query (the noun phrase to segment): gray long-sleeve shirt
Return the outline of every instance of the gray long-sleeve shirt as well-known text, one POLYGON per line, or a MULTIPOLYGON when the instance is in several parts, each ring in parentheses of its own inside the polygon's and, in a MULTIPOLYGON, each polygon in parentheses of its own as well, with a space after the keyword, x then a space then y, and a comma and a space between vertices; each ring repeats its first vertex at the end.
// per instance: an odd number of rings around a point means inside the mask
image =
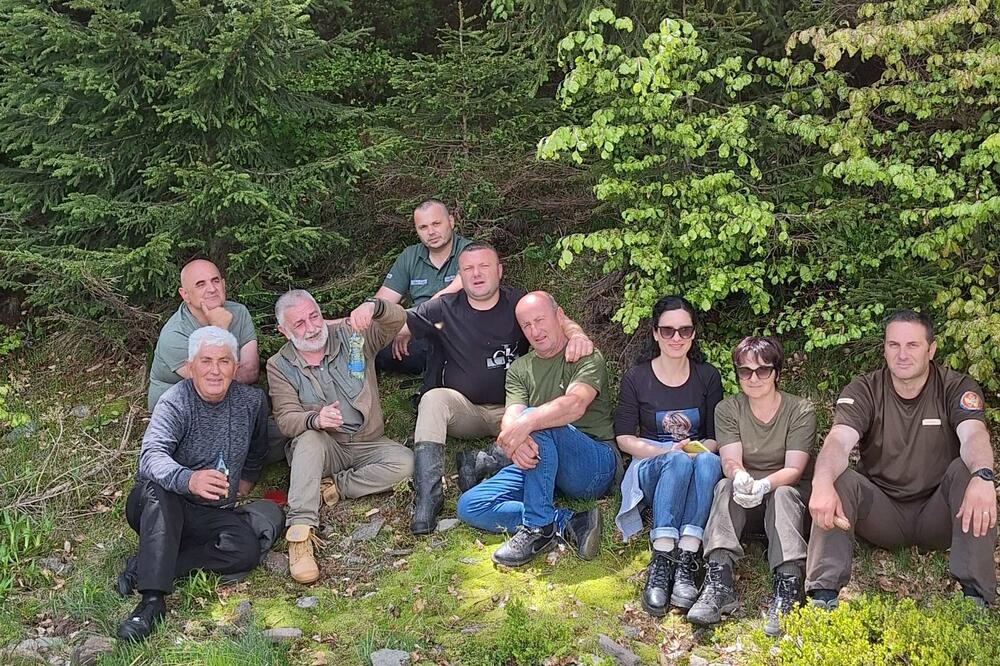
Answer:
POLYGON ((138 478, 152 480, 171 492, 183 495, 194 502, 225 507, 234 501, 240 479, 257 482, 267 450, 267 405, 264 393, 259 389, 233 382, 224 398, 218 403, 205 402, 198 394, 191 380, 187 379, 168 389, 157 403, 143 438, 139 460, 138 478), (230 496, 213 502, 189 494, 188 483, 194 471, 215 468, 220 452, 229 471, 230 496))

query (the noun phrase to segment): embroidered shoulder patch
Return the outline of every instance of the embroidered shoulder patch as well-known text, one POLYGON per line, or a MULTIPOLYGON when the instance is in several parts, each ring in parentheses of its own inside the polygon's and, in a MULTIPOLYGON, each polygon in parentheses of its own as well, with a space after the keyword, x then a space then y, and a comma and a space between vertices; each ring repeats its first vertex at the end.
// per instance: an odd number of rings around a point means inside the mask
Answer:
POLYGON ((856 401, 852 398, 842 397, 838 399, 836 404, 844 404, 853 405, 856 401))
POLYGON ((979 411, 983 409, 983 401, 980 395, 973 391, 965 391, 961 397, 960 402, 962 409, 969 411, 979 411))

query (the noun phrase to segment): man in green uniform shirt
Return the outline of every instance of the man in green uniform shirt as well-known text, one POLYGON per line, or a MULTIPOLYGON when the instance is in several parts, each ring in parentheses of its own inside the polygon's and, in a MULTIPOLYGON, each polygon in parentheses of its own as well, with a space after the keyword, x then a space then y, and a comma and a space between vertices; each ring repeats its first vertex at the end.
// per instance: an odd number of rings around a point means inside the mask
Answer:
POLYGON ((236 337, 239 349, 238 366, 234 381, 249 385, 255 384, 259 376, 259 360, 256 335, 250 314, 242 304, 226 300, 226 284, 218 268, 210 261, 196 258, 181 269, 179 294, 183 301, 161 330, 154 353, 149 377, 148 408, 151 412, 162 394, 173 385, 192 376, 188 367, 188 339, 195 330, 204 326, 215 326, 227 330, 236 337))
MULTIPOLYGON (((457 256, 471 240, 454 233, 455 220, 444 203, 434 198, 420 204, 414 211, 414 224, 420 243, 409 246, 397 257, 375 297, 391 304, 399 304, 404 298, 414 307, 441 294, 461 291, 462 285, 458 271, 457 256)), ((381 350, 376 357, 376 369, 418 375, 423 374, 427 366, 430 343, 426 338, 413 340, 408 327, 404 325, 394 338, 392 344, 381 350)), ((432 382, 424 388, 434 388, 432 382)))
POLYGON ((855 534, 884 549, 915 545, 936 550, 950 549, 950 573, 958 580, 965 596, 982 606, 996 600, 995 558, 997 499, 993 478, 993 454, 985 422, 983 392, 973 379, 932 362, 936 349, 932 322, 924 315, 903 309, 890 317, 885 328, 884 351, 886 367, 855 379, 844 389, 837 401, 833 424, 816 462, 809 508, 814 520, 807 555, 806 589, 814 605, 830 610, 837 605, 838 591, 849 581, 855 534), (857 470, 848 469, 848 457, 856 445, 861 452, 857 470))
POLYGON ((564 539, 574 546, 583 559, 595 558, 600 540, 600 517, 598 509, 576 513, 554 505, 555 490, 575 498, 595 498, 606 494, 613 485, 620 465, 613 435, 605 359, 599 351, 570 364, 563 354, 568 341, 560 323, 564 315, 550 294, 539 291, 525 295, 514 309, 518 322, 533 350, 511 363, 506 376, 506 406, 497 443, 514 463, 460 496, 456 512, 462 520, 483 530, 513 534, 492 556, 495 563, 519 567, 564 539))

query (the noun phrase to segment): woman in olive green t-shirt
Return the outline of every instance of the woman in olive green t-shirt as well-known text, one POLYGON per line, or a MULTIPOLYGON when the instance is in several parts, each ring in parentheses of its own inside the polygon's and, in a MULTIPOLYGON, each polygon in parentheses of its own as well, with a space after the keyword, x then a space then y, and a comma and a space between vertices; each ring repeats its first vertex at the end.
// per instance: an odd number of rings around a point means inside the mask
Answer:
POLYGON ((808 482, 802 482, 816 434, 815 410, 809 400, 778 390, 778 384, 784 357, 780 343, 771 338, 746 337, 735 347, 732 356, 741 392, 719 403, 715 413, 716 433, 724 477, 717 485, 705 533, 704 550, 708 562, 705 583, 698 600, 688 614, 689 621, 703 625, 718 622, 722 615, 735 609, 738 603, 733 587, 732 566, 744 555, 739 538, 749 517, 762 518, 768 541, 768 563, 772 571, 773 595, 768 611, 765 634, 780 635, 780 615, 789 612, 796 601, 800 601, 806 554, 806 536, 803 523, 808 499, 808 482))

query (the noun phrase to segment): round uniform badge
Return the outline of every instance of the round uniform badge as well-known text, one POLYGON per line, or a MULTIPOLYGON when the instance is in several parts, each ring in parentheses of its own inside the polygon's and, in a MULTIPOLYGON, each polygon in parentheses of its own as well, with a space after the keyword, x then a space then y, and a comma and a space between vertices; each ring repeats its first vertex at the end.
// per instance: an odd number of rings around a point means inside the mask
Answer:
POLYGON ((980 395, 973 391, 966 391, 961 397, 960 404, 963 409, 970 411, 978 411, 983 409, 983 401, 980 395))

